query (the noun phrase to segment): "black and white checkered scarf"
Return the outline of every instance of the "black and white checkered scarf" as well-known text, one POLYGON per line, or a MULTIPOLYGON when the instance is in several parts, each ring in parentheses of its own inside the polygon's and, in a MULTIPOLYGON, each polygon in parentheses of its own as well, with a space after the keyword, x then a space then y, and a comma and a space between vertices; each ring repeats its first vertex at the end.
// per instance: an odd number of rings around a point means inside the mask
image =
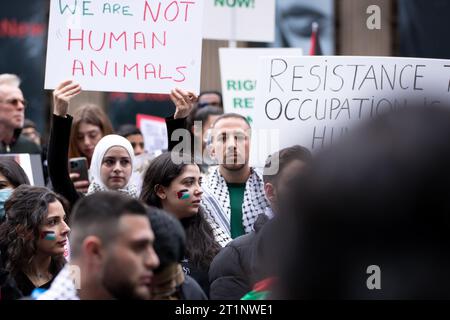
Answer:
MULTIPOLYGON (((206 182, 203 186, 203 191, 202 204, 208 216, 208 220, 213 229, 215 237, 221 246, 225 246, 231 240, 231 228, 230 224, 231 218, 231 209, 229 191, 226 182, 220 173, 217 167, 208 177, 206 182)), ((255 221, 259 214, 264 214, 266 209, 269 205, 264 193, 264 187, 262 177, 252 168, 251 173, 246 183, 244 194, 244 198, 242 206, 243 220, 243 226, 246 233, 251 232, 255 221)))

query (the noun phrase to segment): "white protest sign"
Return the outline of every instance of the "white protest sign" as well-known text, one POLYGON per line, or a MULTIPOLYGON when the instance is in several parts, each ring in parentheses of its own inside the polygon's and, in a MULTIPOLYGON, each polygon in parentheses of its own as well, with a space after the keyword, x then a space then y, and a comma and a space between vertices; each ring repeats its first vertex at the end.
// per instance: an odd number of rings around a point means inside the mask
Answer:
POLYGON ((302 49, 292 48, 219 48, 222 91, 225 114, 231 112, 240 114, 247 118, 251 123, 252 119, 252 112, 258 112, 255 108, 256 84, 256 80, 258 76, 259 58, 263 56, 302 56, 302 49))
POLYGON ((149 154, 159 154, 163 150, 167 150, 168 146, 168 142, 166 124, 164 118, 142 114, 136 114, 136 126, 140 129, 144 139, 145 149, 149 154))
POLYGON ((275 37, 275 0, 204 0, 205 4, 205 11, 203 25, 203 37, 207 39, 245 41, 268 42, 273 42, 275 37))
MULTIPOLYGON (((279 145, 275 148, 267 147, 266 154, 274 152, 279 148, 300 144, 314 151, 332 143, 347 132, 353 126, 387 111, 409 106, 418 100, 421 105, 435 105, 450 103, 450 60, 373 57, 304 56, 299 58, 289 57, 262 57, 255 104, 262 110, 254 116, 252 129, 257 134, 260 129, 279 133, 279 145)), ((256 156, 257 150, 252 150, 252 161, 260 164, 264 159, 263 155, 256 156)), ((259 148, 252 141, 252 148, 259 148)))
POLYGON ((116 0, 112 2, 94 0, 90 1, 78 0, 52 0, 50 12, 45 85, 45 89, 53 89, 64 79, 74 79, 79 82, 84 90, 101 91, 149 93, 169 93, 172 88, 181 87, 198 93, 200 85, 203 1, 199 0, 116 0))

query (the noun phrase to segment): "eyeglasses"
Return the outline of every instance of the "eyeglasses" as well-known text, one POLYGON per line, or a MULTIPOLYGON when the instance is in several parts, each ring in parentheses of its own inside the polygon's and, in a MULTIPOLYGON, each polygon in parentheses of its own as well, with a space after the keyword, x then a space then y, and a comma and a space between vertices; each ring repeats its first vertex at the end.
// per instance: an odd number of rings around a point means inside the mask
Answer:
POLYGON ((15 99, 0 100, 0 103, 4 103, 9 104, 16 106, 18 106, 20 102, 25 108, 28 104, 28 102, 26 100, 14 98, 15 99))

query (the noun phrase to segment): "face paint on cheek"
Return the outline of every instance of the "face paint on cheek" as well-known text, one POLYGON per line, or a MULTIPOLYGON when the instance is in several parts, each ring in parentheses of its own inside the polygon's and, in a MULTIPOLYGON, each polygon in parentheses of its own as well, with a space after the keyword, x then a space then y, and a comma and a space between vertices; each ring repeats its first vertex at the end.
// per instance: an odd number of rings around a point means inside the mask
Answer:
POLYGON ((182 200, 186 200, 187 199, 190 197, 188 189, 184 189, 179 191, 178 190, 177 195, 178 199, 182 200))
POLYGON ((55 232, 51 231, 45 231, 41 233, 41 239, 47 240, 50 241, 54 241, 56 240, 56 236, 55 232))

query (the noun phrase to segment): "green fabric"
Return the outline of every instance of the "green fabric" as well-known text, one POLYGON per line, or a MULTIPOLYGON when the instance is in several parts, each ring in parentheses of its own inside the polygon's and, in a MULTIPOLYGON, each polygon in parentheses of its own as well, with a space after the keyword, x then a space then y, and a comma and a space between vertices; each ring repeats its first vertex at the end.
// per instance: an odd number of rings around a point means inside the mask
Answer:
POLYGON ((231 235, 232 239, 233 239, 246 233, 245 232, 242 221, 242 207, 244 196, 245 188, 246 184, 227 183, 228 188, 230 197, 231 213, 231 235))
POLYGON ((243 297, 242 296, 241 300, 267 300, 268 294, 269 296, 269 291, 264 291, 260 292, 256 291, 252 291, 248 293, 243 297))

